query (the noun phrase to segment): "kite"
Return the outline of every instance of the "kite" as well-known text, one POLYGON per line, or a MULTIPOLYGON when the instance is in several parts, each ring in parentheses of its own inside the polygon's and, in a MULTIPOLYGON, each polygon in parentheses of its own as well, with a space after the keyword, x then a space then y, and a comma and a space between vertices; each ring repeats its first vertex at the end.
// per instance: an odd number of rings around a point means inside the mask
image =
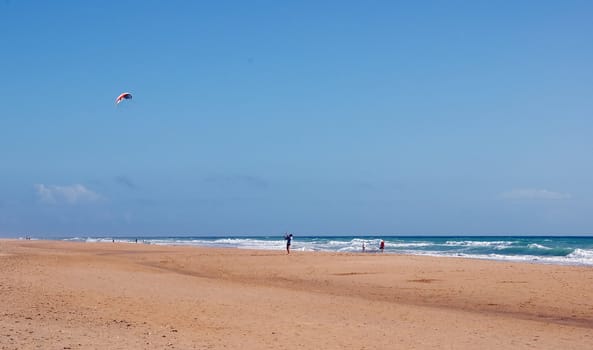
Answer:
POLYGON ((125 92, 121 94, 116 98, 115 103, 117 105, 125 99, 132 99, 132 94, 128 92, 125 92))

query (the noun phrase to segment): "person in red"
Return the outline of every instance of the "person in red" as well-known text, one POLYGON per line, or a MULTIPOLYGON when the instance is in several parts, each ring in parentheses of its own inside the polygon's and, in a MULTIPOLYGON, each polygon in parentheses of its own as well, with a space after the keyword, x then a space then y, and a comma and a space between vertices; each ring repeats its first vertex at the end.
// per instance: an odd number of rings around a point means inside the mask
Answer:
POLYGON ((383 252, 385 247, 385 243, 384 240, 382 240, 380 241, 380 245, 379 247, 382 254, 383 252))

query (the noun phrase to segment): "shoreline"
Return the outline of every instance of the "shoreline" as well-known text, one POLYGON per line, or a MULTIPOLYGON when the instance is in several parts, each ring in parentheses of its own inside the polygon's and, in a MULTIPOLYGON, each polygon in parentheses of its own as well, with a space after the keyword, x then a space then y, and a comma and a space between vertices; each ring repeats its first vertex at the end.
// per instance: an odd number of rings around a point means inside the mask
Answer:
POLYGON ((0 345, 32 350, 42 343, 61 348, 215 348, 275 349, 292 348, 372 348, 377 349, 450 347, 458 349, 491 348, 593 348, 593 271, 590 267, 506 262, 460 258, 452 259, 412 255, 315 252, 256 250, 118 243, 86 243, 57 241, 0 239, 0 296, 6 306, 0 321, 0 345))
MULTIPOLYGON (((370 254, 394 254, 408 256, 420 256, 440 258, 457 258, 474 260, 566 266, 572 266, 593 267, 593 236, 383 236, 386 240, 390 240, 394 246, 425 246, 433 244, 435 250, 396 248, 392 247, 382 252, 378 247, 379 239, 373 236, 303 236, 292 247, 291 251, 319 253, 370 254), (429 238, 452 239, 451 244, 463 247, 459 249, 451 249, 449 243, 422 241, 400 241, 406 237, 416 239, 429 238), (485 244, 491 247, 489 251, 469 252, 464 248, 472 244, 481 248, 485 244), (557 242, 525 242, 525 240, 535 238, 552 238, 561 239, 557 242), (362 251, 358 245, 363 242, 367 242, 375 240, 376 246, 368 245, 366 251, 362 251), (499 238, 506 237, 505 241, 484 241, 483 238, 499 238), (524 249, 525 246, 534 247, 535 251, 520 252, 516 249, 524 249), (587 240, 590 242, 561 242, 566 239, 587 240), (333 242, 324 244, 323 240, 337 240, 337 245, 333 242), (561 254, 548 254, 554 250, 559 250, 561 254), (505 253, 507 248, 515 249, 510 253, 505 253)), ((180 247, 191 247, 209 249, 231 249, 276 251, 285 250, 285 245, 281 238, 274 239, 267 236, 253 236, 225 237, 221 236, 203 237, 182 236, 176 237, 133 237, 89 237, 85 239, 76 237, 72 238, 4 238, 0 239, 17 240, 48 241, 90 243, 110 243, 139 244, 180 247), (274 247, 269 244, 275 242, 274 247)))

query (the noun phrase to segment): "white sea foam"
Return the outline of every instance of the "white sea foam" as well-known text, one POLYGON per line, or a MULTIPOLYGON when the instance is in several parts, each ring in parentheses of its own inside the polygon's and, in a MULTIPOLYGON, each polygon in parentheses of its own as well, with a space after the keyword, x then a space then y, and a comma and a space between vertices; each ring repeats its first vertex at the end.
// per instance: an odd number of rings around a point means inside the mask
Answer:
POLYGON ((514 255, 492 254, 469 254, 457 253, 443 254, 439 252, 435 252, 423 254, 410 253, 413 255, 429 255, 439 257, 457 257, 473 259, 506 261, 513 262, 524 262, 561 265, 580 265, 593 266, 593 251, 589 251, 583 256, 576 257, 568 255, 569 256, 546 256, 524 255, 514 255))
POLYGON ((87 242, 93 243, 94 242, 102 243, 111 242, 115 240, 116 239, 110 238, 104 238, 106 237, 101 238, 97 238, 87 237, 89 238, 85 238, 84 241, 87 242))
POLYGON ((182 239, 173 240, 163 239, 151 239, 147 240, 147 243, 161 245, 173 245, 196 246, 202 246, 226 248, 251 249, 260 249, 264 250, 269 249, 277 249, 285 244, 283 240, 264 240, 244 238, 222 238, 220 239, 211 240, 205 239, 194 239, 190 240, 182 239))
POLYGON ((567 255, 567 258, 586 261, 592 261, 593 263, 593 250, 583 249, 575 249, 573 252, 567 255))
POLYGON ((528 245, 529 248, 542 249, 547 250, 551 250, 552 248, 541 245, 536 243, 533 243, 528 245))
POLYGON ((77 237, 72 237, 70 238, 66 238, 62 240, 69 241, 87 241, 87 238, 77 237))
POLYGON ((471 241, 468 240, 464 241, 447 241, 444 245, 451 246, 456 246, 477 247, 506 247, 510 246, 514 243, 513 242, 507 241, 471 241))
POLYGON ((436 245, 434 243, 418 242, 416 243, 386 243, 387 246, 387 244, 390 246, 397 248, 413 248, 428 247, 436 245))

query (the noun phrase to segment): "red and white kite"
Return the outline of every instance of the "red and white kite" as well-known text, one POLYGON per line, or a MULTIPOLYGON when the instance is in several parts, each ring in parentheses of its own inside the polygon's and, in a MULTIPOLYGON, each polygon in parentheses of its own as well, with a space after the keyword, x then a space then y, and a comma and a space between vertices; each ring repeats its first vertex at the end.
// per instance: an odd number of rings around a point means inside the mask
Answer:
POLYGON ((116 98, 115 103, 117 105, 122 101, 126 99, 132 99, 132 94, 128 92, 125 92, 121 94, 116 98))

